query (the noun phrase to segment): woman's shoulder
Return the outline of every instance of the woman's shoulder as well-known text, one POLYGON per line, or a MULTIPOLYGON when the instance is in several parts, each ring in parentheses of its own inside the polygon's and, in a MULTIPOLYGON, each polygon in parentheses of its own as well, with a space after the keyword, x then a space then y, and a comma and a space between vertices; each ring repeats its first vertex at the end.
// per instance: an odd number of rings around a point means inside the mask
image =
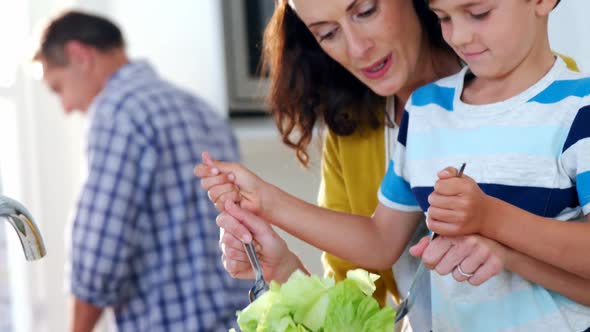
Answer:
POLYGON ((384 124, 380 124, 377 128, 373 128, 369 126, 364 126, 357 128, 354 132, 349 135, 340 135, 328 128, 326 128, 327 134, 326 132, 325 144, 335 144, 342 148, 353 149, 359 145, 370 144, 374 142, 381 141, 384 135, 384 124))
POLYGON ((325 157, 339 160, 339 164, 357 164, 360 159, 383 159, 385 155, 384 151, 385 147, 385 131, 384 124, 375 129, 369 128, 357 129, 353 134, 345 136, 337 135, 333 132, 328 130, 324 143, 323 153, 325 157))

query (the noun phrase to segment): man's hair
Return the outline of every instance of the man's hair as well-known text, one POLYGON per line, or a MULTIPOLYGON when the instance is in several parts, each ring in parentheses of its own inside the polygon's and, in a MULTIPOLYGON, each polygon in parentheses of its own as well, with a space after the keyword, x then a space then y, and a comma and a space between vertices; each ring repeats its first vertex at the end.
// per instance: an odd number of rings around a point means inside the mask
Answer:
POLYGON ((95 48, 101 51, 107 51, 118 48, 123 48, 125 44, 121 31, 114 23, 103 17, 86 13, 79 11, 67 11, 52 19, 43 30, 40 37, 38 47, 32 59, 38 61, 43 60, 53 65, 63 66, 68 64, 68 59, 65 53, 64 48, 67 42, 72 41, 77 41, 81 43, 95 48))

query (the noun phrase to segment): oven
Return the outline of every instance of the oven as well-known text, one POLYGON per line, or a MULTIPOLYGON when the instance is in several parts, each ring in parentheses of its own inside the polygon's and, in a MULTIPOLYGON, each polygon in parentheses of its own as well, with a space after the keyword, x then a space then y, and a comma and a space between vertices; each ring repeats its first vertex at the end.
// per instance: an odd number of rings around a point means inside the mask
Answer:
POLYGON ((259 68, 261 56, 262 36, 265 27, 273 12, 275 4, 273 0, 222 0, 223 21, 226 68, 226 77, 228 93, 228 103, 230 115, 261 114, 265 113, 264 99, 268 89, 268 81, 259 78, 259 68))

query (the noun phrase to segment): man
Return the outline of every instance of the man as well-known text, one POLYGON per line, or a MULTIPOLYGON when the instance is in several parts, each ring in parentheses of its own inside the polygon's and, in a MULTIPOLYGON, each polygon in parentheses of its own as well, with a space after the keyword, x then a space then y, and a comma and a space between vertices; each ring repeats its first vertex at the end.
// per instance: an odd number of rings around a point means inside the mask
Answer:
POLYGON ((59 98, 66 113, 78 110, 89 114, 87 140, 88 174, 83 186, 74 215, 71 248, 70 290, 72 295, 72 318, 71 327, 73 331, 91 331, 105 307, 113 307, 118 331, 227 331, 235 323, 235 311, 246 306, 250 283, 231 279, 224 271, 219 258, 218 245, 218 231, 214 221, 217 214, 193 174, 193 166, 201 162, 201 152, 207 150, 227 160, 236 160, 238 155, 235 139, 229 126, 200 99, 159 78, 147 62, 130 61, 126 55, 122 33, 112 22, 100 17, 70 10, 52 20, 44 30, 34 59, 43 65, 44 81, 59 98))

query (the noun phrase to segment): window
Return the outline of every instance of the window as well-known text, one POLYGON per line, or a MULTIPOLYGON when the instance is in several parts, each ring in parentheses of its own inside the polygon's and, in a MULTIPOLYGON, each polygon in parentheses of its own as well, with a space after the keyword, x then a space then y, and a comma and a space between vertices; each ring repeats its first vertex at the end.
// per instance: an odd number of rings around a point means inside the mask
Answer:
MULTIPOLYGON (((0 39, 4 47, 0 53, 0 193, 17 199, 21 194, 20 190, 19 157, 17 121, 18 117, 18 102, 23 85, 21 65, 26 58, 27 44, 29 37, 28 26, 27 1, 5 1, 0 1, 0 39)), ((13 235, 14 231, 8 223, 0 222, 0 265, 0 318, 0 332, 20 331, 29 327, 14 323, 24 318, 24 304, 20 297, 24 285, 17 281, 18 271, 24 271, 24 260, 21 252, 16 252, 20 247, 17 236, 13 235)))

